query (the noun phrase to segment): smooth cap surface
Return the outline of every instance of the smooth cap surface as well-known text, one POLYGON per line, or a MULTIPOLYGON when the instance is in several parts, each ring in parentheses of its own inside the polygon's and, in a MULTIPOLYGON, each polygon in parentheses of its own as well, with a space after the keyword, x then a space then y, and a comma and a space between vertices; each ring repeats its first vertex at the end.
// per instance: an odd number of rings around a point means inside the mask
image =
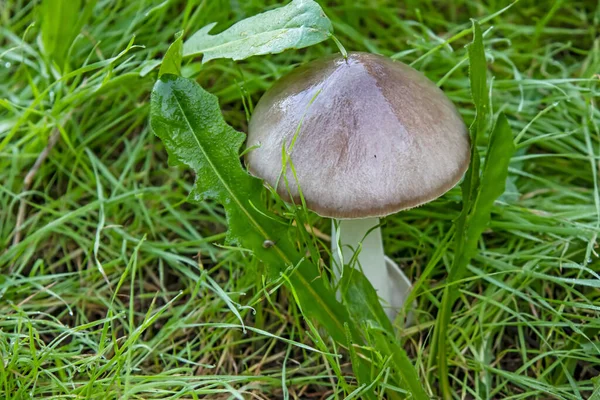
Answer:
POLYGON ((249 171, 274 186, 284 199, 299 201, 299 186, 309 208, 323 216, 337 218, 361 218, 386 215, 428 202, 442 195, 459 181, 467 168, 470 156, 469 133, 455 106, 436 85, 419 72, 406 65, 381 56, 367 53, 349 53, 347 61, 339 55, 317 60, 296 69, 275 83, 258 102, 250 121, 247 147, 255 147, 246 154, 246 161, 249 171), (285 183, 282 166, 282 150, 284 146, 296 172, 297 182, 288 164, 285 171, 289 186, 285 183))

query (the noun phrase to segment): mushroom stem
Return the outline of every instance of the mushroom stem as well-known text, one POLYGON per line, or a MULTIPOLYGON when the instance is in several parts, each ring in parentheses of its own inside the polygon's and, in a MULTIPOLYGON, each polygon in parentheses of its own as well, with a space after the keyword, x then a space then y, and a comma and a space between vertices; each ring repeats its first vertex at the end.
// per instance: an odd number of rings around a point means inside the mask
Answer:
POLYGON ((361 250, 352 267, 361 269, 376 291, 388 317, 393 321, 402 307, 410 289, 411 284, 398 266, 384 254, 381 230, 379 226, 379 218, 367 218, 363 219, 351 219, 332 221, 332 254, 335 261, 334 270, 337 280, 341 279, 342 265, 351 263, 354 254, 362 243, 361 250))

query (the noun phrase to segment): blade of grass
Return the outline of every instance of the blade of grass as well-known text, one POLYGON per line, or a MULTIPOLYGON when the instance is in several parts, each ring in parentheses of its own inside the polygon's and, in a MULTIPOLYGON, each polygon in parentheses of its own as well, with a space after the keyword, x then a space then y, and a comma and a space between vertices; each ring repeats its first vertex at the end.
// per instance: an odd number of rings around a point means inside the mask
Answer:
POLYGON ((459 296, 454 284, 465 276, 468 265, 476 250, 478 242, 489 221, 492 207, 496 199, 504 193, 509 164, 514 148, 514 141, 511 129, 505 116, 500 113, 490 137, 484 166, 480 178, 479 163, 479 154, 476 146, 478 137, 486 131, 489 100, 486 82, 486 63, 481 28, 477 22, 473 20, 473 32, 474 38, 469 51, 472 98, 478 112, 471 128, 472 154, 469 169, 461 187, 463 192, 463 209, 456 224, 454 260, 449 272, 434 332, 437 354, 438 377, 443 397, 448 400, 452 399, 449 378, 447 346, 448 328, 452 308, 459 296))

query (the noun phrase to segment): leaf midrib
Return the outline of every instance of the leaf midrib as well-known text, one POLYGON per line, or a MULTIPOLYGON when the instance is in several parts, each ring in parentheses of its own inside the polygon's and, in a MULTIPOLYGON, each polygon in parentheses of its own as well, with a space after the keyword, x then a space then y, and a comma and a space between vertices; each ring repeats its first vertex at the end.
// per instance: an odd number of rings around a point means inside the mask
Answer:
MULTIPOLYGON (((184 54, 184 56, 189 56, 194 54, 205 53, 217 50, 224 47, 232 46, 239 43, 239 42, 243 42, 253 38, 262 36, 263 35, 276 33, 275 37, 276 36, 287 31, 295 30, 300 29, 304 29, 310 31, 322 33, 326 36, 327 32, 322 30, 304 26, 299 27, 283 28, 262 32, 238 39, 229 41, 216 45, 202 49, 196 49, 192 52, 184 54)), ((216 38, 220 35, 206 35, 210 38, 216 38)))

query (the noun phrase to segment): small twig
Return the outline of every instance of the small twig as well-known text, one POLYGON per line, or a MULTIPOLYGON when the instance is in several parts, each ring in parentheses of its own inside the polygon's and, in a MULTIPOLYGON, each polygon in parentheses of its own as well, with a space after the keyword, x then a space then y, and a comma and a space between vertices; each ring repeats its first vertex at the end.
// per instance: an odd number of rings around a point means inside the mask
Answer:
POLYGON ((50 152, 57 142, 60 135, 58 128, 55 128, 48 141, 47 145, 39 155, 34 164, 25 177, 17 217, 15 228, 15 235, 12 244, 14 246, 20 242, 21 238, 21 228, 24 222, 26 207, 26 202, 24 193, 29 190, 35 176, 42 164, 48 156, 50 152))
MULTIPOLYGON (((56 145, 60 136, 60 130, 58 126, 53 129, 46 146, 37 158, 34 164, 28 172, 24 180, 23 188, 21 192, 21 196, 20 201, 15 228, 15 236, 13 237, 12 246, 17 245, 21 240, 22 226, 24 223, 27 203, 25 199, 26 195, 25 194, 30 188, 36 175, 44 161, 46 160, 54 146, 56 145)), ((64 119, 65 122, 70 118, 71 112, 69 112, 64 119)))
MULTIPOLYGON (((44 287, 39 291, 35 292, 17 304, 17 307, 21 307, 32 299, 39 294, 44 293, 50 289, 59 282, 55 281, 44 287)), ((13 314, 16 310, 14 309, 10 309, 6 314, 6 316, 13 314)))
MULTIPOLYGON (((59 282, 58 281, 54 281, 48 285, 44 287, 43 287, 41 291, 35 292, 17 304, 17 307, 21 307, 37 295, 41 293, 43 293, 50 289, 55 285, 59 282)), ((9 315, 11 312, 13 311, 9 311, 9 315)))

